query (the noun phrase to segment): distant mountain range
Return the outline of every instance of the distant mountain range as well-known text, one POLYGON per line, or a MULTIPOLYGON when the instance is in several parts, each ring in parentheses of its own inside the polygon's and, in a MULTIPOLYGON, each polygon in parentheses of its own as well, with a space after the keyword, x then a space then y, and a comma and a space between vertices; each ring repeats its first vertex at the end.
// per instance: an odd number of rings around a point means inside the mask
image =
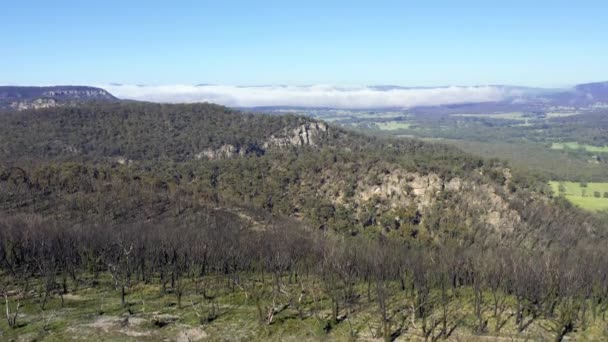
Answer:
MULTIPOLYGON (((598 105, 608 105, 608 82, 599 82, 578 85, 570 89, 557 89, 527 88, 515 87, 522 90, 521 94, 516 96, 508 97, 500 101, 476 102, 460 103, 437 106, 424 106, 412 108, 412 111, 418 113, 442 113, 446 114, 453 113, 490 113, 499 112, 522 111, 526 112, 543 111, 553 107, 591 108, 598 105)), ((513 89, 514 87, 507 87, 513 89)))
POLYGON ((104 89, 94 87, 82 86, 54 86, 44 87, 0 86, 0 109, 8 109, 23 110, 33 108, 45 108, 79 102, 91 101, 95 100, 102 101, 117 101, 118 99, 104 89))
POLYGON ((608 82, 581 84, 569 89, 550 89, 502 85, 470 86, 422 87, 406 87, 394 85, 381 85, 357 87, 340 87, 325 85, 291 86, 227 86, 208 84, 199 84, 191 86, 153 86, 112 83, 103 88, 83 86, 23 87, 13 86, 0 86, 0 109, 22 110, 32 108, 44 108, 87 101, 115 101, 122 99, 157 102, 209 102, 257 111, 285 109, 300 110, 313 108, 363 110, 386 109, 407 109, 414 112, 431 112, 436 113, 471 112, 541 111, 551 107, 570 107, 583 108, 608 103, 608 82))
POLYGON ((586 105, 598 102, 608 103, 608 82, 600 82, 594 83, 581 84, 574 87, 574 90, 553 94, 549 98, 553 101, 559 103, 575 105, 586 105))

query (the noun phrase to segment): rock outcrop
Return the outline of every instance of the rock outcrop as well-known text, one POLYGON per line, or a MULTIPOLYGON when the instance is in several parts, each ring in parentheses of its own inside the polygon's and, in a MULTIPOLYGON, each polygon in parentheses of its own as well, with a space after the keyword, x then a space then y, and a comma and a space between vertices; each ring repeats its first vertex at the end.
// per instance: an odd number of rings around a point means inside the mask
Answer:
POLYGON ((521 220, 520 214, 510 206, 508 195, 501 189, 485 184, 478 184, 456 177, 445 179, 434 173, 424 174, 397 169, 388 170, 382 173, 379 169, 371 169, 368 174, 376 174, 376 177, 361 176, 354 185, 347 185, 342 177, 338 173, 326 172, 321 186, 317 190, 320 196, 328 199, 335 204, 357 209, 359 212, 371 206, 375 207, 378 214, 394 210, 399 211, 406 208, 414 207, 421 215, 423 221, 428 211, 444 196, 460 198, 455 204, 454 210, 461 213, 465 217, 473 217, 476 222, 483 223, 497 232, 504 233, 512 233, 521 220), (356 189, 349 195, 335 189, 344 189, 350 187, 356 189))
POLYGON ((195 155, 195 159, 200 160, 204 159, 208 160, 225 159, 235 157, 241 157, 247 155, 264 155, 267 149, 278 148, 296 147, 307 146, 318 146, 320 141, 328 132, 329 128, 327 124, 322 122, 310 122, 301 125, 295 128, 271 135, 261 146, 254 144, 249 144, 244 146, 229 144, 224 144, 216 148, 206 148, 195 155))
POLYGON ((57 106, 57 101, 51 98, 41 98, 43 99, 38 99, 31 101, 22 101, 14 102, 10 103, 9 108, 21 111, 22 110, 34 109, 49 108, 57 106))
POLYGON ((320 122, 310 122, 301 125, 291 130, 281 134, 273 135, 263 144, 264 149, 274 147, 283 148, 293 146, 317 146, 320 139, 328 133, 329 128, 326 123, 320 122))
POLYGON ((229 158, 235 156, 242 156, 245 154, 245 150, 233 145, 229 144, 225 144, 216 149, 208 148, 195 155, 195 159, 209 159, 207 160, 224 159, 229 158))
POLYGON ((204 159, 211 160, 232 158, 233 157, 242 157, 246 155, 255 155, 259 156, 264 154, 265 150, 254 144, 250 144, 246 146, 235 145, 229 144, 224 144, 217 148, 207 148, 200 152, 195 155, 195 159, 199 160, 204 159))

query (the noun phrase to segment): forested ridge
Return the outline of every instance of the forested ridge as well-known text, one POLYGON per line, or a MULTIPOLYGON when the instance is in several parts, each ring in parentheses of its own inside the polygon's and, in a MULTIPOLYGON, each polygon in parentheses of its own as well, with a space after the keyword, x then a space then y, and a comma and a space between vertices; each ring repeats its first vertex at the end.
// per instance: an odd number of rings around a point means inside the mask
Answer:
POLYGON ((197 153, 206 148, 218 148, 226 144, 245 146, 251 144, 260 145, 273 134, 310 121, 310 119, 294 116, 273 116, 246 114, 221 106, 210 104, 185 104, 169 105, 133 102, 110 103, 106 102, 93 102, 77 106, 3 113, 0 118, 2 122, 0 133, 4 138, 2 142, 3 160, 31 158, 46 160, 57 158, 69 158, 86 157, 90 159, 114 157, 123 157, 134 160, 157 160, 182 161, 193 159, 197 153))
POLYGON ((498 160, 481 159, 447 146, 414 140, 374 138, 336 128, 303 117, 249 114, 210 104, 167 105, 131 102, 101 103, 0 114, 0 263, 3 274, 0 290, 6 295, 7 323, 15 332, 37 324, 27 314, 20 325, 17 303, 44 308, 49 300, 66 296, 83 288, 113 287, 128 315, 145 315, 128 299, 139 286, 154 286, 165 296, 173 295, 182 313, 196 314, 203 327, 230 315, 218 308, 239 293, 254 310, 259 327, 270 337, 288 319, 296 319, 320 329, 308 337, 340 338, 331 332, 346 328, 350 337, 371 337, 436 339, 453 338, 460 334, 554 338, 560 340, 569 334, 597 337, 607 334, 608 286, 606 263, 606 219, 584 212, 553 196, 542 177, 523 173, 498 160), (359 320, 372 311, 372 319, 359 320))

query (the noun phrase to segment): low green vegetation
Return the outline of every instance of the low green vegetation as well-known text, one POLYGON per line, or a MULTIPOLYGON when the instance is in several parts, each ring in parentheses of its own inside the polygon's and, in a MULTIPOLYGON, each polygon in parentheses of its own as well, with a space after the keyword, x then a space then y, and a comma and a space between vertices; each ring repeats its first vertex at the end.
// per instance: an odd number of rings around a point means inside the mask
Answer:
POLYGON ((595 181, 599 182, 608 180, 608 168, 603 159, 594 159, 585 152, 581 154, 578 150, 558 150, 548 149, 544 145, 530 142, 510 142, 492 141, 484 142, 454 139, 442 139, 424 138, 429 141, 441 141, 446 144, 452 145, 472 154, 487 158, 499 157, 508 161, 510 165, 518 169, 542 174, 545 178, 550 179, 595 181))
MULTIPOLYGON (((507 160, 514 166, 543 174, 548 179, 557 179, 575 181, 608 181, 608 118, 605 107, 582 108, 566 107, 539 107, 529 111, 507 110, 489 105, 485 110, 471 110, 467 107, 449 106, 435 108, 413 109, 401 112, 391 110, 371 112, 367 111, 341 110, 341 117, 330 116, 334 124, 350 129, 380 136, 405 136, 426 139, 443 139, 443 142, 455 145, 469 152, 486 157, 496 157, 507 160)), ((320 119, 326 119, 325 112, 312 110, 304 112, 320 119)))
POLYGON ((390 121, 386 122, 380 122, 376 123, 376 124, 380 130, 395 130, 408 129, 411 127, 411 123, 399 121, 390 121))
POLYGON ((484 249, 474 245, 462 246, 449 239, 435 248, 412 248, 392 240, 362 237, 348 238, 317 230, 308 230, 296 222, 269 220, 260 230, 231 220, 212 209, 201 220, 169 227, 148 222, 135 225, 57 227, 55 222, 25 218, 0 219, 1 265, 0 288, 8 318, 0 320, 0 329, 6 339, 59 341, 69 339, 83 340, 154 341, 171 338, 180 341, 223 340, 340 340, 453 340, 484 341, 488 339, 562 340, 566 337, 578 340, 604 340, 608 332, 606 297, 605 256, 601 250, 557 249, 542 252, 503 246, 484 249))
POLYGON ((555 194, 558 195, 563 196, 574 204, 581 207, 581 208, 593 211, 608 210, 608 183, 580 182, 571 182, 551 181, 550 184, 555 194))
POLYGON ((575 111, 573 112, 547 112, 546 115, 548 118, 552 118, 565 117, 577 115, 578 115, 582 113, 575 111))
POLYGON ((408 116, 406 113, 402 112, 395 112, 391 111, 385 112, 380 111, 378 112, 365 112, 353 114, 352 113, 350 114, 358 118, 367 119, 382 119, 404 117, 408 116))
POLYGON ((604 147, 590 145, 586 144, 580 144, 577 142, 563 142, 561 143, 553 143, 551 146, 552 149, 562 150, 565 149, 569 149, 574 150, 583 149, 589 152, 595 152, 608 153, 608 146, 602 146, 604 147))
MULTIPOLYGON (((162 279, 154 278, 144 281, 133 279, 127 291, 125 304, 121 303, 120 294, 114 288, 112 279, 105 275, 82 274, 76 282, 68 281, 66 294, 56 291, 48 297, 43 311, 40 307, 44 294, 36 292, 23 296, 20 292, 8 298, 9 312, 16 315, 16 327, 10 327, 4 319, 0 323, 0 329, 4 340, 31 341, 98 340, 111 341, 216 341, 223 340, 278 341, 292 340, 305 341, 333 340, 338 341, 367 340, 403 341, 448 340, 485 341, 489 339, 522 340, 554 340, 560 333, 560 319, 570 313, 569 306, 559 303, 554 310, 555 317, 533 317, 538 313, 521 313, 521 324, 518 318, 517 297, 503 293, 503 289, 483 289, 480 294, 470 287, 448 287, 444 293, 438 288, 433 288, 420 303, 424 304, 425 312, 415 309, 417 293, 401 289, 401 281, 386 281, 380 284, 376 283, 358 282, 347 287, 341 278, 336 280, 336 289, 330 289, 323 278, 304 275, 296 282, 293 275, 285 275, 278 279, 281 293, 273 298, 275 280, 271 275, 253 274, 241 272, 236 283, 234 274, 214 275, 184 280, 178 289, 183 292, 181 308, 178 303, 174 288, 168 286, 163 290, 162 279), (332 292, 351 291, 352 298, 332 297, 332 292), (333 298, 338 300, 337 321, 332 318, 333 298), (389 321, 385 323, 382 310, 390 311, 389 321), (258 309, 260 304, 265 311, 261 317, 258 309), (483 305, 481 312, 476 312, 476 306, 483 305), (258 298, 253 295, 263 294, 268 298, 258 298), (384 338, 388 331, 390 338, 384 338)), ((596 341, 604 339, 607 327, 605 321, 592 317, 598 313, 587 311, 575 320, 577 325, 586 320, 584 328, 565 333, 570 339, 596 341)), ((599 310, 593 303, 585 303, 590 309, 599 310)), ((44 285, 32 282, 33 290, 44 285)), ((526 301, 522 307, 536 309, 526 301)))
POLYGON ((519 120, 523 121, 527 119, 527 117, 521 112, 513 112, 511 113, 503 113, 481 114, 455 114, 452 116, 457 117, 462 117, 483 118, 501 119, 508 120, 519 120))

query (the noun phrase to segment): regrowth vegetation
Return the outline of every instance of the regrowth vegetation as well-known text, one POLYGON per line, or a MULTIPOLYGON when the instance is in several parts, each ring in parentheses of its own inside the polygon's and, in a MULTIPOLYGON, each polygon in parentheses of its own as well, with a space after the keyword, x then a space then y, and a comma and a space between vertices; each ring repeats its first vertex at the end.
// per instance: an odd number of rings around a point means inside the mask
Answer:
POLYGON ((554 199, 545 179, 510 169, 504 162, 477 158, 446 146, 405 139, 384 139, 355 134, 302 117, 244 114, 214 105, 163 105, 139 103, 97 103, 81 106, 1 114, 0 179, 0 285, 7 313, 0 328, 7 337, 25 335, 36 339, 78 337, 85 339, 100 333, 112 338, 156 340, 179 333, 185 340, 232 337, 239 339, 329 338, 438 339, 470 339, 483 335, 560 340, 566 336, 600 340, 608 330, 605 318, 608 296, 605 220, 577 209, 557 195, 554 199))

